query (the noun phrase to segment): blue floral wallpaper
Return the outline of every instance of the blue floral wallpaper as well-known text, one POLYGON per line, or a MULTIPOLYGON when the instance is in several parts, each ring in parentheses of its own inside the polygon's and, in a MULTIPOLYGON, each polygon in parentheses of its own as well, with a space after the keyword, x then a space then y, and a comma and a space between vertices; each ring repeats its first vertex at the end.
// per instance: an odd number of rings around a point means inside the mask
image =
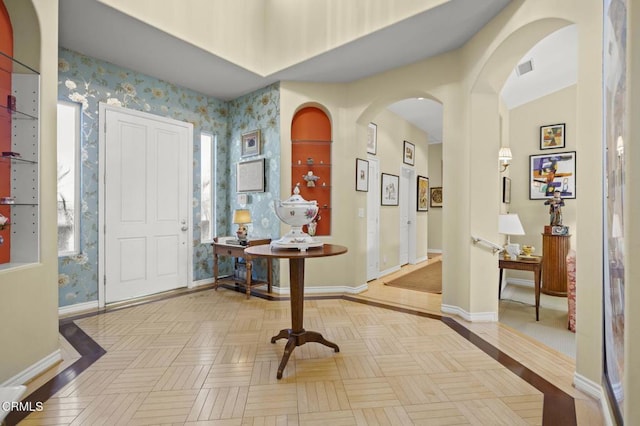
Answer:
MULTIPOLYGON (((262 151, 260 155, 266 159, 266 192, 249 194, 249 204, 241 207, 251 209, 253 221, 250 235, 274 237, 279 234, 279 222, 273 210, 272 200, 279 197, 280 152, 279 135, 279 86, 275 84, 231 101, 219 100, 160 80, 64 49, 59 49, 58 98, 82 104, 80 254, 59 258, 59 307, 98 300, 98 104, 101 102, 190 122, 194 125, 193 204, 193 224, 199 223, 200 175, 200 132, 205 131, 217 135, 217 188, 216 213, 218 234, 230 235, 232 231, 230 221, 232 209, 238 208, 235 193, 235 164, 240 160, 240 139, 243 132, 260 128, 262 135, 262 151)), ((193 277, 195 281, 212 278, 212 252, 210 244, 200 244, 200 227, 193 226, 194 263, 193 277)), ((256 266, 256 278, 264 277, 264 270, 256 266)))

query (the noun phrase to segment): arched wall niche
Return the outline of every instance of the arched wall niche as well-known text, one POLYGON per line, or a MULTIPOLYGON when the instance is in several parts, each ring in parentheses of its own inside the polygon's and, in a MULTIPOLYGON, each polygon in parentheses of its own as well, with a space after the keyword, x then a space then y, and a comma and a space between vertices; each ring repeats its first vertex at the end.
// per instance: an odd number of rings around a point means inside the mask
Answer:
POLYGON ((291 172, 291 182, 294 187, 299 184, 300 194, 307 201, 316 200, 319 206, 319 211, 313 224, 306 227, 306 231, 311 235, 325 236, 331 234, 331 198, 332 127, 330 117, 324 108, 316 104, 308 104, 297 109, 292 119, 291 128, 291 153, 292 157, 291 172))
MULTIPOLYGON (((4 4, 0 1, 0 52, 10 57, 13 57, 13 30, 10 16, 4 4)), ((3 118, 0 122, 0 150, 5 151, 11 151, 11 130, 12 124, 11 119, 11 115, 7 115, 10 119, 4 119, 4 113, 3 118)), ((10 262, 11 244, 11 235, 10 228, 8 226, 0 230, 0 236, 2 243, 0 246, 0 264, 2 264, 10 262)), ((0 165, 0 194, 11 194, 11 163, 3 161, 0 165)), ((10 72, 0 72, 0 99, 5 100, 12 94, 12 78, 10 72)), ((10 59, 4 56, 0 56, 0 67, 3 70, 12 70, 13 66, 10 59)), ((10 206, 2 205, 0 208, 0 214, 7 218, 11 218, 11 210, 10 206)))
POLYGON ((5 0, 4 2, 13 25, 13 57, 25 64, 39 71, 42 71, 40 51, 41 30, 39 18, 32 1, 18 0, 5 0))

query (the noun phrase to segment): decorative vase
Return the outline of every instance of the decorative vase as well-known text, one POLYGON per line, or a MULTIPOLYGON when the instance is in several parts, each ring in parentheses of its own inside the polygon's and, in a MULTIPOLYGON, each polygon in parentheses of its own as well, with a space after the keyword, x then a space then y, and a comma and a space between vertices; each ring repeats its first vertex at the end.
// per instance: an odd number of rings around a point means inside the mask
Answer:
POLYGON ((315 200, 311 201, 304 200, 300 195, 299 184, 297 184, 293 191, 293 195, 287 200, 274 202, 275 212, 279 219, 283 222, 291 226, 291 230, 281 238, 271 242, 271 248, 296 248, 303 251, 311 247, 321 247, 323 243, 314 239, 311 235, 303 231, 303 227, 307 224, 307 230, 318 213, 319 208, 315 200))

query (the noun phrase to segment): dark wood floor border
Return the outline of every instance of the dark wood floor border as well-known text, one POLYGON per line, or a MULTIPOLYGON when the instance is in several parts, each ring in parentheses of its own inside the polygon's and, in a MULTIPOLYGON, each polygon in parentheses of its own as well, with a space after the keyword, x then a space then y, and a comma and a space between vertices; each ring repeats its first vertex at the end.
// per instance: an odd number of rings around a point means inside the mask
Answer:
MULTIPOLYGON (((347 295, 328 295, 324 296, 306 296, 304 300, 322 300, 339 299, 395 311, 406 314, 419 316, 441 321, 513 373, 540 391, 544 396, 542 424, 546 426, 560 425, 565 426, 577 425, 574 398, 489 343, 456 321, 451 318, 419 311, 358 298, 347 295)), ((115 309, 98 311, 60 320, 59 331, 81 356, 77 361, 25 398, 22 402, 30 402, 33 407, 38 402, 46 401, 100 358, 106 351, 73 322, 78 319, 89 317, 180 296, 211 289, 208 285, 206 288, 198 288, 177 294, 167 294, 166 297, 146 301, 129 306, 122 306, 115 309)), ((5 420, 7 426, 16 425, 30 414, 29 410, 9 413, 5 420)), ((251 291, 251 295, 267 300, 288 300, 289 298, 251 291)), ((244 293, 244 287, 224 284, 219 287, 244 293)))
MULTIPOLYGON (((26 397, 21 401, 31 403, 27 406, 35 407, 37 402, 44 403, 57 392, 77 377, 107 352, 72 321, 61 321, 59 328, 60 333, 74 348, 80 354, 80 358, 67 368, 26 397)), ((5 420, 7 426, 16 425, 27 417, 32 412, 24 410, 25 411, 13 411, 8 414, 5 420)))
POLYGON ((565 426, 577 425, 577 421, 575 409, 575 402, 574 398, 509 356, 496 348, 452 318, 443 317, 442 321, 456 332, 497 361, 502 365, 544 394, 543 415, 543 425, 561 425, 565 426))

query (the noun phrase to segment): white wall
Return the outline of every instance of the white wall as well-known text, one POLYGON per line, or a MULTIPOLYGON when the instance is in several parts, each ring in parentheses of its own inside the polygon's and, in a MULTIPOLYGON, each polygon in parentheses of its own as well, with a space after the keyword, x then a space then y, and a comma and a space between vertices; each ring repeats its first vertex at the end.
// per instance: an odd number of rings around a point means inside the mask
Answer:
MULTIPOLYGON (((296 111, 303 107, 311 105, 320 106, 327 111, 332 124, 332 228, 330 237, 317 237, 326 242, 348 246, 348 254, 326 259, 315 259, 306 263, 306 287, 340 286, 355 287, 366 284, 366 218, 358 217, 358 209, 367 210, 366 193, 355 191, 355 158, 366 159, 366 133, 359 137, 354 134, 354 116, 348 114, 345 108, 347 96, 345 85, 297 83, 284 81, 281 85, 281 163, 283 171, 281 175, 281 192, 283 196, 291 193, 291 179, 287 165, 291 164, 291 149, 290 145, 291 121, 296 111)), ((416 149, 415 174, 427 175, 428 170, 427 135, 396 115, 383 108, 370 121, 377 123, 378 148, 376 157, 380 160, 380 172, 401 175, 403 141, 407 140, 415 144, 416 149)), ((381 210, 380 223, 381 235, 380 258, 380 270, 386 270, 398 265, 399 237, 399 207, 383 206, 381 210), (385 255, 388 262, 383 263, 385 255)), ((427 247, 427 216, 422 213, 416 216, 416 232, 421 238, 416 239, 416 257, 426 257, 427 247)), ((280 280, 282 286, 288 286, 289 278, 286 263, 282 264, 280 280)), ((281 233, 287 232, 288 227, 282 224, 281 233)), ((371 191, 380 191, 380 188, 370 188, 371 191)))
MULTIPOLYGON (((640 288, 635 284, 640 282, 640 264, 630 260, 625 266, 625 282, 631 284, 625 287, 625 360, 634 360, 625 364, 625 381, 624 392, 627 397, 624 409, 624 418, 625 424, 640 424, 640 404, 634 403, 640 393, 640 364, 636 360, 640 359, 640 341, 637 337, 638 333, 637 329, 640 325, 640 310, 636 308, 640 305, 640 288)), ((629 128, 626 137, 629 142, 625 144, 625 157, 627 161, 625 172, 627 180, 625 198, 626 202, 624 215, 625 225, 625 253, 630 254, 640 253, 640 224, 637 219, 640 208, 640 195, 634 183, 640 182, 640 121, 632 118, 628 120, 629 128)), ((628 104, 628 117, 640 117, 640 25, 628 25, 628 42, 629 90, 627 94, 628 104)), ((629 22, 640 23, 640 5, 638 1, 634 0, 629 2, 629 22)))
MULTIPOLYGON (((434 208, 430 206, 428 213, 428 224, 429 228, 428 245, 429 251, 441 251, 443 235, 442 230, 442 208, 434 208)), ((437 187, 442 187, 442 155, 443 143, 430 144, 428 148, 429 156, 429 184, 430 188, 437 187)))
MULTIPOLYGON (((415 145, 416 151, 414 171, 416 175, 420 174, 424 176, 428 175, 428 150, 427 137, 425 133, 390 111, 384 109, 373 120, 377 126, 377 152, 376 156, 379 160, 379 172, 401 176, 401 169, 403 165, 403 141, 407 140, 415 145)), ((379 255, 381 272, 387 270, 401 266, 399 262, 400 237, 398 233, 400 216, 400 206, 380 206, 380 251, 379 255)), ((426 258, 428 234, 427 230, 428 218, 424 213, 416 214, 416 258, 426 258)), ((372 188, 369 190, 381 191, 381 188, 372 188)), ((409 197, 415 197, 415 193, 411 192, 409 197)))
MULTIPOLYGON (((574 85, 513 109, 509 113, 509 142, 514 159, 506 172, 512 181, 511 204, 507 205, 508 212, 519 214, 526 236, 511 236, 511 242, 535 246, 535 254, 542 254, 542 235, 545 225, 549 225, 549 216, 548 209, 543 200, 529 200, 529 179, 530 155, 549 154, 576 150, 576 99, 577 87, 574 85), (565 149, 539 150, 539 126, 565 122, 565 149)), ((563 209, 563 224, 570 227, 571 236, 570 245, 575 248, 576 216, 576 199, 566 199, 563 209)), ((532 280, 531 274, 507 270, 507 277, 532 280)), ((580 167, 580 154, 576 154, 577 173, 589 173, 580 167)), ((575 196, 580 197, 587 188, 578 188, 575 196)))
POLYGON ((41 72, 41 88, 40 93, 41 105, 39 121, 40 131, 40 222, 40 263, 18 268, 0 271, 0 340, 1 344, 0 383, 16 384, 13 380, 44 359, 55 360, 58 349, 58 294, 57 277, 56 170, 56 126, 57 66, 58 2, 54 0, 4 0, 10 15, 14 31, 14 56, 41 72))

